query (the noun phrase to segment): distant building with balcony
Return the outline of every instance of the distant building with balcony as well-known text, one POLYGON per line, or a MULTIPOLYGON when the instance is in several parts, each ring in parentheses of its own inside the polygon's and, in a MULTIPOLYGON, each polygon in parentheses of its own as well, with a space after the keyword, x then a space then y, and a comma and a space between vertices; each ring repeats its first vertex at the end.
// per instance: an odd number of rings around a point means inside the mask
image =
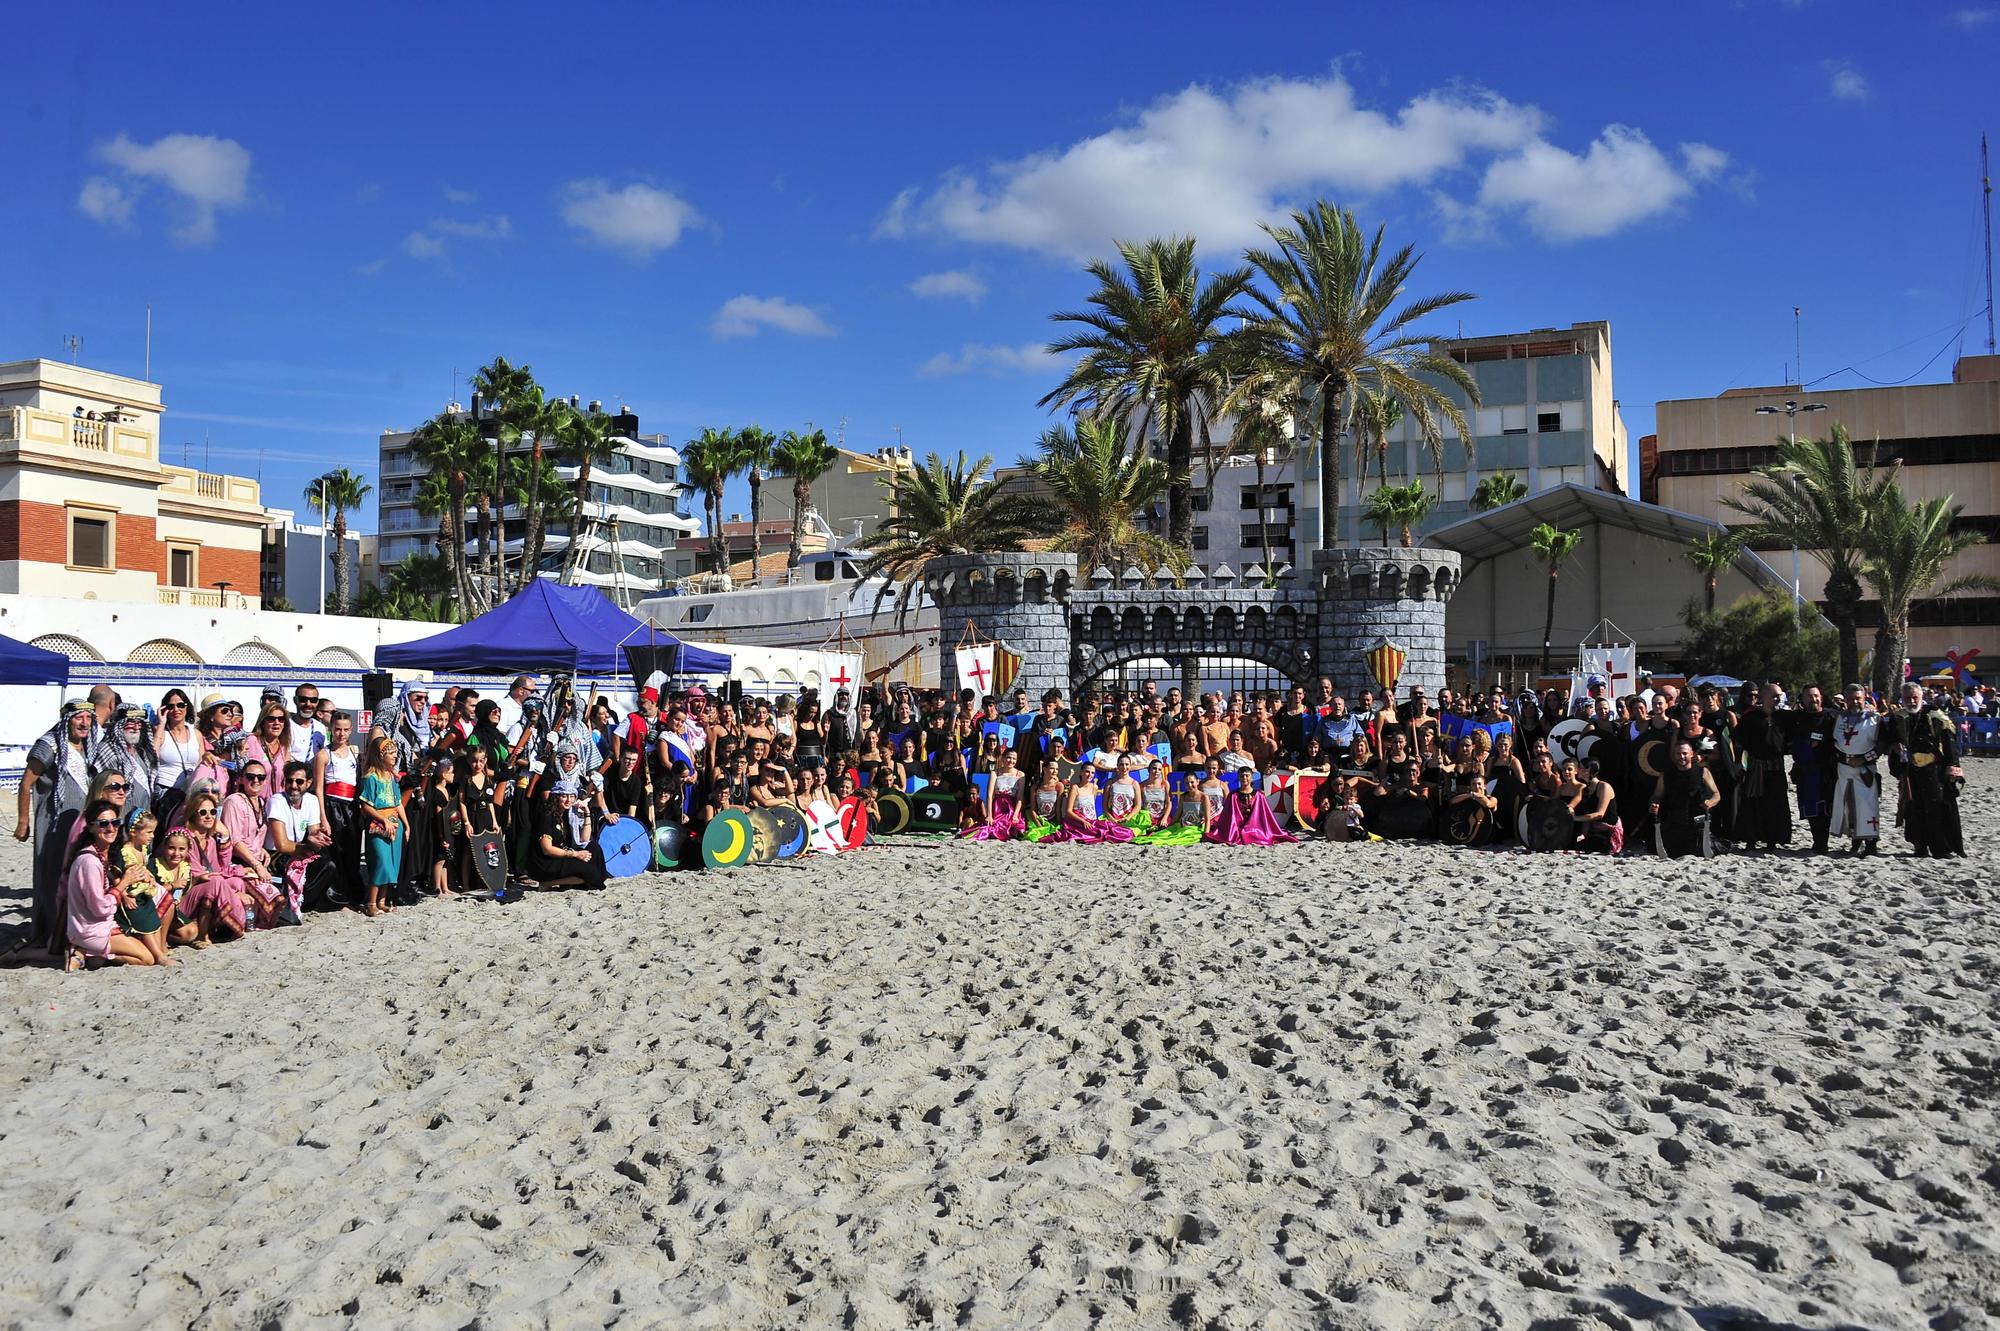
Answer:
MULTIPOLYGON (((698 523, 683 512, 684 480, 679 455, 662 434, 640 435, 637 415, 622 407, 612 418, 619 451, 609 462, 592 466, 584 532, 573 533, 567 520, 552 520, 543 543, 542 573, 552 576, 562 569, 572 538, 582 542, 582 562, 574 581, 608 588, 620 581, 613 554, 623 566, 623 583, 634 596, 657 591, 671 575, 671 553, 680 538, 696 530, 698 523)), ((411 554, 436 551, 439 535, 438 520, 419 511, 418 494, 429 472, 412 448, 413 431, 385 431, 380 437, 375 566, 384 577, 411 554)), ((525 518, 518 504, 507 506, 500 548, 505 557, 518 559, 524 546, 525 518)), ((483 553, 483 533, 476 530, 475 514, 468 510, 467 551, 476 561, 483 553)), ((573 488, 579 469, 560 465, 557 474, 573 488)))
POLYGON ((163 464, 159 453, 160 421, 164 411, 160 385, 76 365, 39 359, 0 364, 0 592, 86 600, 255 609, 262 598, 261 557, 267 521, 257 480, 163 464))

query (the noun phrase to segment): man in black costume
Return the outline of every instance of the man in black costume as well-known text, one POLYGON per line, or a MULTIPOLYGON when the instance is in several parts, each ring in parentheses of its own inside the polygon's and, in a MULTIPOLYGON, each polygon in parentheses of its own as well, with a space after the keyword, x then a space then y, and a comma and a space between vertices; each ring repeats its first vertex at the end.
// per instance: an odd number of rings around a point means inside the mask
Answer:
POLYGON ((1737 836, 1747 850, 1755 851, 1761 841, 1775 850, 1788 846, 1792 836, 1791 816, 1784 763, 1790 747, 1785 718, 1777 709, 1778 692, 1774 684, 1766 684, 1756 691, 1755 708, 1742 718, 1734 733, 1742 757, 1743 771, 1736 822, 1737 836))
MULTIPOLYGON (((1673 745, 1671 762, 1655 782, 1650 805, 1657 849, 1669 858, 1708 853, 1705 817, 1720 800, 1720 793, 1707 769, 1695 763, 1694 745, 1683 739, 1673 745)), ((1783 787, 1780 782, 1779 793, 1782 808, 1783 787)))
POLYGON ((1918 857, 1965 856, 1957 790, 1963 779, 1955 726, 1943 710, 1926 707, 1923 686, 1911 681, 1903 686, 1903 706, 1885 721, 1885 744, 1891 755, 1891 769, 1902 785, 1899 818, 1918 857))

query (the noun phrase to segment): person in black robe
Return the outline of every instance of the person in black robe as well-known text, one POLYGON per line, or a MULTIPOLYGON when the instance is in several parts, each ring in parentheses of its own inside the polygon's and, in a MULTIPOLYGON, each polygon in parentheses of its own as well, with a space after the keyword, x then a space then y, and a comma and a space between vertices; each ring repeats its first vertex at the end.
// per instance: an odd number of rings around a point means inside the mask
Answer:
POLYGON ((1793 833, 1784 762, 1791 747, 1784 715, 1777 710, 1777 689, 1768 683, 1757 690, 1755 709, 1747 713, 1736 728, 1735 737, 1741 757, 1742 776, 1736 820, 1736 833, 1746 849, 1754 851, 1761 842, 1775 850, 1788 846, 1793 833))
MULTIPOLYGON (((1649 804, 1655 830, 1656 848, 1669 858, 1704 853, 1706 815, 1720 802, 1720 794, 1707 770, 1696 762, 1693 745, 1683 740, 1674 745, 1670 761, 1656 780, 1649 804)), ((1781 809, 1783 792, 1781 782, 1779 788, 1781 809)))
POLYGON ((534 878, 541 887, 577 886, 600 891, 608 884, 608 875, 593 838, 593 827, 588 808, 581 799, 579 782, 571 776, 554 781, 541 813, 534 851, 534 878))
POLYGON ((1903 707, 1886 719, 1890 733, 1884 742, 1891 756, 1891 771, 1899 780, 1901 797, 1898 818, 1917 857, 1962 857, 1966 854, 1958 805, 1958 791, 1963 779, 1956 729, 1950 717, 1940 709, 1926 708, 1923 686, 1913 682, 1903 686, 1903 707))

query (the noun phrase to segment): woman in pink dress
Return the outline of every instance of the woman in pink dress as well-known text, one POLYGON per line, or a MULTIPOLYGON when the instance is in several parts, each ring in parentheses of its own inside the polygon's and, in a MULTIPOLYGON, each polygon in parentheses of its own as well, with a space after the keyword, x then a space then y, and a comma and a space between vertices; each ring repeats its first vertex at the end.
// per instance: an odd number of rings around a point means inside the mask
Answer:
POLYGON ((179 913, 203 923, 193 945, 203 948, 217 936, 227 939, 243 935, 250 917, 248 908, 255 899, 235 855, 235 843, 219 819, 220 800, 213 786, 198 785, 183 805, 190 842, 191 882, 179 913))
POLYGON ((66 970, 80 970, 89 962, 152 965, 153 953, 139 940, 118 931, 113 919, 121 904, 130 907, 133 899, 114 888, 107 869, 113 845, 119 840, 122 822, 118 809, 108 800, 96 800, 86 807, 81 821, 85 832, 72 855, 65 883, 65 925, 68 941, 66 970))

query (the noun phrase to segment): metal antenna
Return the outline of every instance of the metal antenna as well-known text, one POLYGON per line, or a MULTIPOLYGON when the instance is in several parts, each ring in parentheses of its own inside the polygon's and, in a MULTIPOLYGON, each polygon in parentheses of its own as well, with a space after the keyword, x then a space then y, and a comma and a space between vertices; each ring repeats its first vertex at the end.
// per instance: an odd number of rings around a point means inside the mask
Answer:
POLYGON ((73 365, 77 363, 83 340, 82 335, 66 335, 63 340, 71 355, 73 365))
POLYGON ((1985 281, 1987 298, 1986 311, 1988 328, 1987 349, 1989 356, 1995 352, 1995 323, 1991 201, 1993 193, 1986 135, 1982 134, 1981 147, 1982 209, 1984 232, 1985 281))
POLYGON ((1805 379, 1803 372, 1801 322, 1802 307, 1793 306, 1795 330, 1795 352, 1794 365, 1797 371, 1799 384, 1803 387, 1805 379))

